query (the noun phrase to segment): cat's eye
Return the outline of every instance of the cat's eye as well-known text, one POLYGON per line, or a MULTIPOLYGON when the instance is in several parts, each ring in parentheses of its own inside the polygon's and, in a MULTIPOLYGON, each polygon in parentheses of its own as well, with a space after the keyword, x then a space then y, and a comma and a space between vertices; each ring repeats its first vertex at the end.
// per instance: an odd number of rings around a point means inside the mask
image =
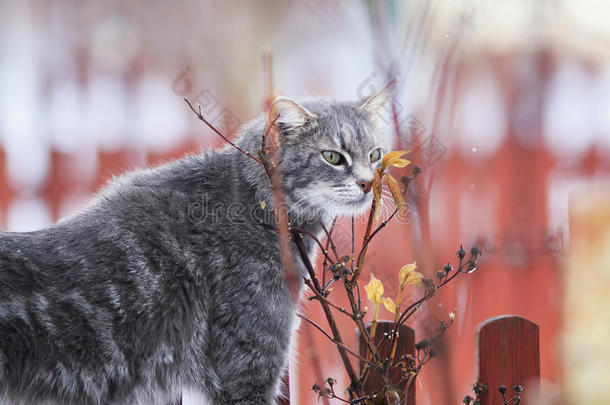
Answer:
POLYGON ((376 149, 372 151, 369 156, 370 162, 373 163, 377 161, 381 158, 381 149, 376 149))
POLYGON ((322 155, 323 157, 329 164, 334 165, 339 165, 346 161, 342 154, 339 153, 335 151, 327 150, 326 151, 322 151, 322 155))

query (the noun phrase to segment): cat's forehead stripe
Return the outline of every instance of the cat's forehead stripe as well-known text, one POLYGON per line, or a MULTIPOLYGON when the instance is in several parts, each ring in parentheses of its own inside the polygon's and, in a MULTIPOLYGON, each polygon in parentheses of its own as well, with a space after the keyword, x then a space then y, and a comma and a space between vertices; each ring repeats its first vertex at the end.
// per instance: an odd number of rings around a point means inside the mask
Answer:
POLYGON ((354 138, 354 130, 351 126, 346 123, 344 123, 341 128, 340 133, 340 135, 342 139, 342 144, 341 146, 345 149, 347 149, 347 145, 352 145, 354 138))
POLYGON ((336 145, 344 150, 345 150, 345 144, 342 138, 341 130, 342 126, 339 121, 339 118, 337 114, 333 117, 335 118, 334 123, 335 121, 335 129, 330 131, 332 139, 335 144, 336 145))

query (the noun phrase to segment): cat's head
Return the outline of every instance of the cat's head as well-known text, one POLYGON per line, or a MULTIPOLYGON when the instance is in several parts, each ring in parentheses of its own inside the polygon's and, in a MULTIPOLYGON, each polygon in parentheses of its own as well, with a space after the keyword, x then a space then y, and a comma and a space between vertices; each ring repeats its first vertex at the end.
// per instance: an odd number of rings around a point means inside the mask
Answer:
POLYGON ((276 120, 280 147, 281 171, 286 201, 291 211, 307 220, 310 216, 330 218, 340 215, 358 215, 371 206, 374 171, 379 165, 384 154, 390 150, 392 143, 390 132, 383 129, 383 112, 393 94, 395 85, 392 81, 389 85, 361 101, 353 102, 314 101, 299 103, 287 98, 279 98, 274 101, 269 111, 269 120, 276 120))

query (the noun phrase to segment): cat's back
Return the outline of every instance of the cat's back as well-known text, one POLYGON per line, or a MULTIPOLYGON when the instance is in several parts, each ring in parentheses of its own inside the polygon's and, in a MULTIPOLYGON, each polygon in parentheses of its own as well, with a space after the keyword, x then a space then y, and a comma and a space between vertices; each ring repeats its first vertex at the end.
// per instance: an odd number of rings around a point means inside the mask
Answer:
POLYGON ((36 399, 49 395, 63 398, 63 403, 100 403, 104 398, 125 396, 141 382, 151 381, 158 370, 166 370, 168 380, 178 376, 187 338, 192 334, 193 320, 201 316, 200 299, 207 287, 198 271, 206 269, 211 260, 209 244, 219 232, 214 224, 193 215, 204 199, 215 201, 231 198, 232 189, 239 189, 232 177, 232 156, 225 152, 213 152, 198 156, 193 156, 153 169, 134 172, 115 179, 81 212, 46 229, 27 233, 0 232, 0 402, 4 403, 1 392, 27 392, 27 403, 37 403, 36 399))
MULTIPOLYGON (((130 268, 120 268, 131 264, 138 268, 171 266, 189 259, 188 254, 197 249, 243 237, 260 227, 254 221, 251 208, 256 205, 254 193, 239 175, 240 156, 227 149, 189 156, 153 169, 136 170, 113 179, 94 197, 84 210, 45 229, 26 233, 0 232, 0 281, 15 278, 20 290, 38 287, 49 289, 58 284, 68 286, 84 282, 96 282, 111 278, 111 273, 129 272, 130 268)), ((4 292, 0 287, 0 299, 4 292)))

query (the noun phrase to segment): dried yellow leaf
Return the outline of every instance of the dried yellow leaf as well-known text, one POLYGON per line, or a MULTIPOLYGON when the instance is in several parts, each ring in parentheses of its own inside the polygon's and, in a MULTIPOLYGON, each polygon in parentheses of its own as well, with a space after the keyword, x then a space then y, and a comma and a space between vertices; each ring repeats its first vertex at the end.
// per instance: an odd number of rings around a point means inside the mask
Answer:
POLYGON ((376 307, 381 303, 384 290, 383 283, 379 280, 371 273, 370 282, 365 286, 365 290, 367 294, 368 299, 374 303, 376 307))
POLYGON ((404 198, 399 185, 395 178, 389 174, 384 175, 386 179, 386 183, 388 186, 392 195, 397 206, 403 205, 405 203, 404 198))
POLYGON ((265 201, 261 201, 260 203, 260 207, 264 210, 266 207, 266 203, 265 201))
POLYGON ((422 283, 423 276, 421 273, 414 271, 417 267, 416 262, 413 262, 402 267, 399 272, 399 281, 400 289, 404 289, 408 285, 421 285, 422 283))
POLYGON ((389 166, 400 167, 405 167, 412 162, 408 160, 400 158, 405 154, 410 151, 393 151, 386 154, 382 159, 381 168, 384 172, 389 166))
POLYGON ((396 312, 396 306, 393 300, 389 297, 385 297, 383 300, 383 304, 386 309, 393 314, 396 312))
POLYGON ((377 222, 380 214, 381 201, 382 189, 382 180, 381 175, 379 170, 375 170, 373 184, 373 192, 374 202, 373 206, 374 212, 374 220, 377 222))

